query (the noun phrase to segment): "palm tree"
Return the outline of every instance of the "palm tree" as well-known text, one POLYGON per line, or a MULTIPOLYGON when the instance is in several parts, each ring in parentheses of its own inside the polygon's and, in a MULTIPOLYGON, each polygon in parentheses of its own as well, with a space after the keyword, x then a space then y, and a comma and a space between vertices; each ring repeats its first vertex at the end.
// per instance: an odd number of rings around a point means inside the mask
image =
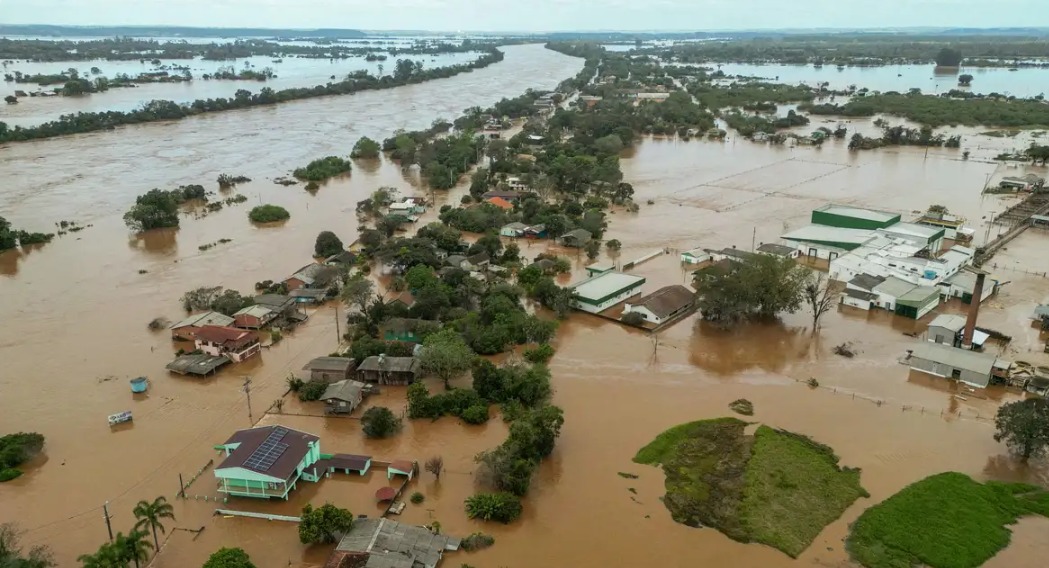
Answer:
POLYGON ((159 551, 159 540, 157 534, 158 528, 162 533, 166 531, 161 520, 167 518, 174 520, 173 507, 167 502, 165 497, 159 496, 152 503, 145 500, 140 501, 134 508, 133 513, 138 520, 134 528, 137 530, 152 530, 154 540, 155 550, 159 551))
POLYGON ((124 562, 131 561, 135 563, 136 568, 140 568, 140 561, 146 561, 149 557, 149 551, 154 547, 146 539, 148 533, 138 530, 133 530, 127 535, 118 532, 113 544, 124 562))
POLYGON ((78 557, 77 559, 81 564, 83 568, 127 568, 127 561, 123 559, 114 544, 108 543, 101 545, 96 553, 91 555, 86 554, 78 557))

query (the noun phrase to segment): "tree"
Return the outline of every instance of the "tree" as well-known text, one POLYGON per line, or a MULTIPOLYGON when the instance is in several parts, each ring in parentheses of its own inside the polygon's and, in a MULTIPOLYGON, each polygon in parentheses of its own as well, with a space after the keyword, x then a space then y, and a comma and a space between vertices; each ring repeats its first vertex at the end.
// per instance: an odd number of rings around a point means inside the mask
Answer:
POLYGON ((365 136, 359 139, 355 144, 351 152, 350 157, 356 159, 362 158, 365 159, 371 159, 378 158, 381 151, 381 147, 379 143, 365 136))
POLYGON ((499 493, 484 493, 476 494, 466 499, 465 504, 466 511, 469 518, 487 521, 495 521, 507 524, 518 518, 522 512, 522 506, 519 499, 512 494, 501 492, 499 493))
POLYGON ((252 222, 259 223, 268 223, 282 221, 290 218, 290 213, 282 207, 270 204, 265 204, 254 207, 249 213, 249 218, 252 222))
POLYGON ((595 259, 600 253, 600 242, 596 240, 589 240, 584 247, 587 257, 591 260, 595 259))
POLYGON ((133 530, 127 535, 118 532, 114 539, 112 546, 114 547, 118 555, 125 564, 129 561, 134 562, 136 568, 140 567, 140 562, 149 559, 149 551, 154 547, 146 539, 148 533, 137 530, 133 530))
POLYGON ((428 336, 424 341, 423 347, 419 357, 421 367, 424 371, 434 374, 443 380, 446 388, 449 388, 449 380, 469 370, 474 359, 475 355, 459 333, 452 329, 446 329, 428 336))
POLYGON ((211 555, 201 568, 256 568, 245 551, 240 548, 229 548, 223 547, 211 555))
POLYGON ((999 442, 1004 441, 1010 450, 1024 461, 1044 455, 1049 444, 1049 400, 1042 398, 1031 398, 1006 404, 1000 407, 995 419, 996 431, 993 438, 999 442))
POLYGON ((351 307, 356 307, 361 313, 365 313, 370 301, 373 296, 374 284, 360 273, 357 273, 350 277, 342 288, 341 295, 342 300, 351 307))
POLYGON ((12 523, 0 524, 0 567, 9 568, 50 568, 56 566, 49 549, 44 546, 34 546, 25 554, 19 542, 21 534, 16 525, 12 523))
POLYGON ((804 298, 804 287, 808 272, 791 259, 762 254, 753 254, 742 260, 714 265, 696 273, 693 281, 698 292, 698 304, 704 319, 730 325, 755 317, 769 319, 783 312, 793 313, 799 309, 804 298))
POLYGON ((365 411, 361 419, 363 433, 370 438, 385 438, 390 436, 397 432, 401 425, 401 421, 393 413, 389 408, 383 407, 373 407, 365 411))
POLYGON ((123 217, 127 226, 136 231, 145 231, 160 228, 179 226, 178 209, 178 201, 172 192, 157 189, 153 189, 143 195, 138 196, 135 204, 123 217))
POLYGON ((105 543, 98 548, 95 554, 87 554, 79 556, 77 560, 81 562, 82 568, 127 568, 128 563, 114 543, 105 543))
POLYGON ((962 54, 957 50, 947 47, 943 47, 938 53, 936 57, 936 65, 942 67, 958 67, 962 60, 962 54))
POLYGON ((958 79, 958 84, 961 86, 970 86, 974 78, 971 74, 961 74, 958 79))
POLYGON ((304 544, 324 544, 336 542, 338 534, 346 533, 352 528, 354 519, 352 514, 349 510, 336 507, 328 502, 315 510, 311 504, 307 504, 303 509, 299 526, 299 539, 304 544))
POLYGON ((165 497, 159 496, 151 502, 144 500, 140 501, 133 509, 133 513, 137 521, 134 527, 137 530, 151 530, 154 538, 154 546, 155 550, 159 551, 159 540, 157 535, 157 531, 166 532, 161 520, 166 519, 176 520, 173 511, 173 507, 167 502, 165 497))
POLYGON ((4 101, 8 104, 17 104, 18 102, 17 97, 13 95, 6 95, 4 101))
POLYGON ((831 309, 837 304, 839 293, 833 288, 823 272, 813 272, 807 280, 804 287, 804 299, 812 310, 813 324, 813 333, 817 332, 820 326, 820 322, 822 315, 831 309))
POLYGON ((622 247, 622 243, 617 239, 611 239, 606 242, 606 248, 614 253, 619 251, 622 247))
POLYGON ((443 457, 439 456, 435 456, 428 459, 425 463, 425 470, 434 474, 438 482, 444 466, 443 457))
POLYGON ((335 255, 343 251, 343 243, 332 231, 323 231, 318 234, 315 243, 315 256, 325 258, 335 255))
POLYGON ((254 304, 254 299, 249 296, 242 296, 237 290, 225 290, 220 294, 214 298, 209 307, 212 311, 218 312, 231 317, 237 312, 244 308, 254 304))

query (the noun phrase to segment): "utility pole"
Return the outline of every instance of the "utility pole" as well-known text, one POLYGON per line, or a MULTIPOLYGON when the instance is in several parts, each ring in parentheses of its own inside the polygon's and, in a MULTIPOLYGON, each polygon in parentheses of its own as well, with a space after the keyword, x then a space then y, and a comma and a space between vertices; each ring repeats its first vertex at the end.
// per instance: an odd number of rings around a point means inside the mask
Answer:
POLYGON ((336 302, 335 309, 335 321, 337 336, 337 343, 341 343, 341 335, 339 319, 339 306, 336 302))
POLYGON ((755 248, 756 238, 756 225, 753 229, 752 236, 752 243, 751 252, 753 252, 757 249, 755 248))
POLYGON ((252 426, 254 423, 252 413, 250 395, 250 388, 252 381, 250 377, 245 377, 245 380, 243 384, 243 389, 246 394, 247 398, 247 403, 249 418, 249 422, 252 426))
POLYGON ((104 514, 104 519, 106 523, 109 539, 112 544, 114 538, 111 525, 111 520, 108 511, 108 501, 106 501, 103 506, 104 514))

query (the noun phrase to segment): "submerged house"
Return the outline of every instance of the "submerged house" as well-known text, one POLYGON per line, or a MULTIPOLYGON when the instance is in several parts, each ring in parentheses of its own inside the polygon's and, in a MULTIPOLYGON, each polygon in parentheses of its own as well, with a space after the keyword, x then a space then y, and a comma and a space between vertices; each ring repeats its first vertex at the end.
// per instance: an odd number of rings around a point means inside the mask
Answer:
POLYGON ((205 326, 231 326, 234 322, 234 318, 230 317, 218 312, 210 311, 190 316, 172 325, 170 328, 173 340, 184 340, 191 341, 195 339, 196 332, 205 326))
POLYGON ((380 354, 381 355, 368 357, 357 366, 357 376, 362 381, 387 385, 405 385, 413 383, 419 370, 419 361, 414 357, 393 357, 380 354))
POLYGON ((354 409, 360 405, 363 399, 364 391, 366 385, 357 381, 349 380, 341 380, 329 385, 319 399, 326 403, 326 413, 331 414, 348 414, 352 413, 354 409))
POLYGON ((581 248, 585 246, 592 238, 592 235, 584 229, 576 229, 563 235, 557 239, 559 244, 566 247, 581 248))
POLYGON ((232 327, 214 326, 205 326, 196 333, 195 346, 206 355, 227 357, 234 362, 240 362, 260 352, 261 346, 256 332, 232 327))
POLYGON ((301 369, 310 372, 310 382, 316 381, 328 383, 332 383, 351 378, 353 375, 355 360, 351 358, 343 357, 324 356, 314 358, 301 369))
POLYGON ((907 363, 912 369, 941 377, 957 380, 972 386, 983 388, 989 384, 993 376, 1003 376, 1007 374, 1010 364, 1004 361, 999 361, 995 355, 957 348, 952 346, 931 342, 924 342, 914 346, 907 358, 907 363))
POLYGON ((441 561, 444 552, 459 550, 460 539, 441 534, 436 534, 427 528, 400 523, 386 518, 357 518, 349 532, 344 535, 323 568, 436 568, 441 561))
POLYGON ((238 431, 225 442, 216 448, 225 452, 225 459, 213 469, 219 491, 228 495, 261 498, 277 497, 285 500, 300 478, 315 482, 319 477, 309 470, 321 457, 319 440, 317 436, 280 426, 266 426, 238 431))
POLYGON ((648 322, 660 324, 669 320, 681 314, 689 312, 695 306, 695 293, 682 285, 673 285, 662 288, 635 301, 628 301, 625 305, 624 315, 628 313, 638 313, 648 322))
POLYGON ((277 317, 278 313, 268 306, 255 304, 241 309, 233 314, 234 323, 233 325, 240 328, 257 330, 267 325, 277 317))
POLYGON ((301 268, 288 278, 284 282, 290 292, 303 288, 318 289, 323 289, 329 287, 335 280, 338 274, 338 269, 332 266, 314 263, 305 266, 301 268))
POLYGON ((644 277, 637 276, 611 270, 598 274, 583 281, 569 286, 574 296, 571 303, 573 308, 592 313, 599 313, 633 296, 640 294, 641 288, 646 281, 644 277))

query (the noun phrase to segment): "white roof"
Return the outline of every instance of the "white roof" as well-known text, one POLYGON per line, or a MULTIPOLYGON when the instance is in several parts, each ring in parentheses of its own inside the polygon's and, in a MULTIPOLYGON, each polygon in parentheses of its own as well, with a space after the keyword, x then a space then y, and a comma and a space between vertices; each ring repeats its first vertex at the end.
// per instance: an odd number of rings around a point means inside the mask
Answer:
POLYGON ((207 325, 222 326, 228 326, 234 322, 233 318, 217 312, 211 311, 193 315, 171 326, 171 330, 183 327, 192 326, 202 327, 207 325))
POLYGON ((408 210, 414 208, 415 206, 414 202, 407 201, 403 202, 395 203, 389 205, 389 210, 408 210))
POLYGON ((964 327, 966 322, 966 318, 953 314, 940 314, 930 322, 929 327, 941 327, 956 332, 961 331, 964 327))
POLYGON ((899 222, 881 230, 888 232, 920 237, 926 240, 930 239, 934 236, 943 231, 943 228, 917 224, 906 222, 899 222))
POLYGON ((924 342, 913 347, 912 356, 924 359, 981 374, 989 375, 997 359, 995 355, 957 348, 951 346, 929 342, 924 342))
POLYGON ((885 281, 875 287, 873 291, 879 293, 888 295, 898 299, 916 288, 916 285, 901 279, 894 276, 889 276, 885 281))
POLYGON ((617 293, 631 287, 643 284, 646 280, 642 277, 615 271, 609 271, 597 275, 570 287, 576 295, 589 300, 597 300, 617 293))
POLYGON ((862 219, 880 222, 888 222, 900 215, 889 212, 878 210, 847 206, 832 204, 828 204, 816 210, 825 213, 862 219))
POLYGON ((833 227, 821 225, 808 225, 785 234, 781 237, 787 240, 807 242, 813 241, 818 242, 833 242, 860 245, 866 242, 873 236, 874 232, 870 230, 833 227))
POLYGON ((272 313, 274 311, 267 306, 255 304, 255 305, 248 306, 236 312, 234 315, 249 315, 260 318, 265 317, 272 313))

